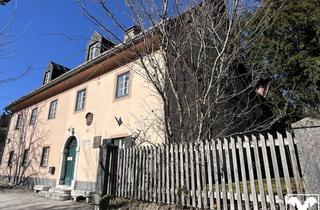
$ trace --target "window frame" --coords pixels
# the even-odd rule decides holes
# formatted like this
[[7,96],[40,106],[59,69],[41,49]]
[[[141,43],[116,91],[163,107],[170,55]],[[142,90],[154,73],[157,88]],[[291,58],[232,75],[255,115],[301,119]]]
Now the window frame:
[[17,117],[15,128],[17,130],[21,128],[22,126],[23,114],[21,113],[19,113]]
[[[75,112],[77,112],[85,109],[86,100],[87,94],[86,88],[84,88],[82,89],[78,91],[77,90],[76,97],[75,108]],[[80,94],[83,93],[83,94],[80,99]],[[83,100],[81,101],[78,100]],[[79,108],[78,106],[79,104]]]
[[[49,146],[46,146],[42,148],[42,153],[40,163],[40,167],[46,167],[48,166],[48,162],[49,158],[50,148]],[[47,150],[46,160],[45,158],[45,150]]]
[[[48,119],[54,119],[56,117],[56,113],[57,109],[58,99],[56,99],[50,102],[50,103],[48,115]],[[52,107],[55,102],[55,105],[54,110]]]
[[32,109],[30,117],[29,124],[30,125],[32,126],[35,125],[37,119],[38,113],[38,107],[36,107]]
[[88,59],[88,60],[92,60],[99,56],[99,53],[97,52],[99,47],[98,46],[99,42],[98,41],[93,43],[89,46]]
[[47,71],[46,73],[45,71],[44,80],[44,84],[48,84],[50,82],[51,78],[51,71]]
[[22,167],[27,166],[28,161],[29,149],[25,149],[24,151],[22,160],[21,165]]
[[[129,96],[130,92],[130,87],[131,83],[130,78],[130,71],[127,71],[117,75],[116,78],[115,98],[118,99],[123,98]],[[126,76],[128,77],[126,81],[126,79],[125,77],[123,81],[120,81],[121,78]],[[123,93],[119,94],[118,94],[120,89],[122,90],[121,92]],[[121,83],[121,88],[120,86]],[[127,82],[127,85],[126,83]]]
[[10,151],[9,153],[8,164],[7,162],[8,167],[12,167],[13,160],[14,156],[14,151]]

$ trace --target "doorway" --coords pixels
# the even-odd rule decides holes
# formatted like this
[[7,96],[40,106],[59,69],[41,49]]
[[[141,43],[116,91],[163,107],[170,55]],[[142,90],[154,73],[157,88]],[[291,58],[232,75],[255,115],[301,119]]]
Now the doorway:
[[74,178],[74,174],[76,158],[77,146],[77,141],[75,137],[74,137],[69,140],[65,147],[65,153],[64,153],[66,157],[64,158],[65,160],[65,170],[63,181],[64,179],[64,185],[68,185],[71,186],[72,181]]

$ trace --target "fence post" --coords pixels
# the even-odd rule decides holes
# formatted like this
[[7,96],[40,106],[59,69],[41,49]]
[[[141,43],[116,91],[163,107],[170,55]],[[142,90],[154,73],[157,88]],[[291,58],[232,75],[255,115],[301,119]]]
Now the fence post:
[[[309,118],[305,118],[291,125],[294,130],[295,138],[291,140],[295,140],[297,148],[298,158],[300,165],[301,171],[300,171],[303,178],[304,191],[308,194],[320,194],[320,178],[319,174],[320,168],[320,143],[319,145],[320,139],[320,120]],[[292,151],[292,145],[290,149]],[[293,167],[296,168],[296,166]]]

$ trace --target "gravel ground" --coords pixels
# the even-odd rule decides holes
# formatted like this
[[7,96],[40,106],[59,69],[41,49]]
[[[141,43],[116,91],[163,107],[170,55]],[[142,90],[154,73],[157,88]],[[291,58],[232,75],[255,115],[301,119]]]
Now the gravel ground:
[[10,189],[0,189],[0,209],[7,210],[40,210],[44,209],[61,210],[73,209],[86,210],[91,210],[92,208],[91,204],[73,202],[72,200],[64,201],[57,201],[44,198],[40,196],[35,193],[27,191]]

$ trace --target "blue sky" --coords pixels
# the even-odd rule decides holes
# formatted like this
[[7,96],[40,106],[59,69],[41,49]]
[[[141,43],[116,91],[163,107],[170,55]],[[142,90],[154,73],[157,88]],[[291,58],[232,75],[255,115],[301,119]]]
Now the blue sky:
[[[80,6],[73,0],[13,0],[5,6],[0,6],[0,31],[4,28],[16,8],[16,12],[11,21],[4,41],[13,40],[13,43],[1,48],[0,53],[6,52],[10,54],[3,58],[0,57],[0,81],[10,77],[19,75],[27,70],[31,70],[28,74],[22,78],[11,82],[0,83],[0,111],[8,104],[40,86],[42,81],[43,73],[49,61],[53,61],[71,68],[75,67],[84,61],[85,49],[88,40],[93,31],[102,32],[82,14]],[[3,42],[3,37],[0,36],[0,43]],[[123,7],[123,5],[118,5],[118,7]]]

